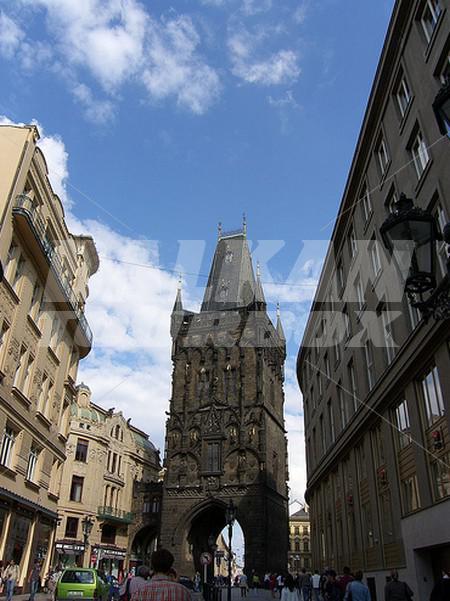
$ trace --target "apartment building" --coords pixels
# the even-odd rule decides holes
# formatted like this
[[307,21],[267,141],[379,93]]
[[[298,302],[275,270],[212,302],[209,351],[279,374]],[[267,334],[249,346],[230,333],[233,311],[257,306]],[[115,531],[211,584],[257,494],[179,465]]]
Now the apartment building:
[[313,570],[312,561],[311,545],[310,522],[309,512],[305,506],[289,516],[289,541],[288,568],[291,574],[298,574],[304,568],[308,571]]
[[[67,456],[61,484],[61,494],[58,507],[59,521],[55,545],[57,561],[65,565],[80,565],[96,567],[117,576],[126,569],[150,562],[150,554],[156,547],[158,537],[162,490],[159,453],[146,434],[131,424],[120,411],[107,410],[92,402],[90,389],[82,383],[77,388],[76,398],[70,409],[69,430],[66,451]],[[88,533],[85,528],[86,520],[91,525]]]
[[20,566],[19,586],[24,587],[30,567],[36,558],[42,560],[44,572],[49,568],[54,540],[58,503],[71,405],[74,399],[78,361],[89,353],[92,343],[92,334],[84,314],[89,279],[98,269],[98,258],[92,237],[72,235],[68,230],[61,201],[51,188],[45,157],[37,144],[39,133],[35,126],[0,126],[0,259],[5,272],[0,287],[0,560],[14,559]]
[[[450,571],[450,346],[450,330],[448,321],[430,319],[427,323],[404,294],[398,273],[383,248],[379,227],[393,210],[401,193],[414,200],[416,206],[433,213],[441,228],[450,217],[450,139],[440,133],[431,103],[450,74],[450,6],[447,0],[396,0],[334,230],[298,358],[298,379],[303,394],[307,457],[307,500],[310,507],[313,564],[318,567],[334,566],[339,572],[344,565],[363,570],[373,599],[381,599],[390,570],[396,568],[413,589],[417,599],[428,599],[433,585],[443,569]],[[437,243],[437,279],[447,278],[445,245]]]

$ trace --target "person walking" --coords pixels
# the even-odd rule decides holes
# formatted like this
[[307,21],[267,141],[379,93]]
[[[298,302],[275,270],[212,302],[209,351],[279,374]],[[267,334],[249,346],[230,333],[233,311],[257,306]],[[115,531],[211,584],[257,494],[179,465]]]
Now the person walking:
[[366,585],[362,582],[363,576],[363,571],[357,571],[355,575],[355,579],[348,584],[345,595],[344,601],[371,601],[370,591]]
[[284,584],[281,590],[280,599],[282,601],[299,601],[299,597],[297,588],[295,586],[294,580],[292,575],[288,574],[284,580]]
[[241,595],[241,597],[247,597],[248,583],[247,577],[245,573],[242,573],[239,578],[239,584]]
[[345,566],[343,569],[343,575],[338,578],[338,584],[341,589],[342,597],[345,595],[345,592],[349,582],[353,581],[353,576],[351,575],[351,571],[349,567]]
[[30,572],[28,581],[30,585],[30,592],[29,601],[33,601],[36,594],[39,590],[40,585],[41,573],[41,564],[39,560],[36,560]]
[[324,587],[324,597],[326,601],[341,601],[341,590],[336,579],[336,572],[333,570],[328,570],[327,581]]
[[433,589],[430,597],[430,601],[448,601],[450,598],[450,574],[446,570],[442,570],[442,576],[440,580],[436,584]]
[[271,592],[272,599],[276,597],[276,591],[277,583],[275,574],[272,573],[270,576],[269,581],[269,589]]
[[162,548],[153,552],[151,558],[151,567],[153,571],[152,579],[147,581],[131,595],[131,601],[164,601],[169,599],[172,601],[192,601],[191,591],[186,587],[181,584],[170,579],[169,574],[174,562],[174,557],[171,552],[166,549]]
[[410,588],[407,583],[399,580],[399,576],[397,571],[393,570],[391,573],[391,581],[386,583],[385,588],[385,601],[411,601],[413,596],[413,592]]
[[316,569],[311,577],[312,589],[314,601],[320,601],[320,593],[321,577],[317,569]]
[[18,580],[20,576],[19,567],[12,558],[3,572],[2,577],[5,582],[6,594],[6,601],[11,601],[13,596],[15,587]]
[[310,574],[305,572],[307,571],[304,568],[304,573],[302,574],[301,581],[301,592],[303,600],[304,601],[309,601],[311,600],[312,588],[312,578]]

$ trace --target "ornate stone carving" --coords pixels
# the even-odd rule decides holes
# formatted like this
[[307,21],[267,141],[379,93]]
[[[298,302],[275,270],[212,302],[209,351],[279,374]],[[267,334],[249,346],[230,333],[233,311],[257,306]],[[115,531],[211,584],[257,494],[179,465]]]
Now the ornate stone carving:
[[211,406],[209,411],[204,421],[203,428],[204,433],[208,434],[219,433],[221,432],[221,417],[219,412],[214,403]]

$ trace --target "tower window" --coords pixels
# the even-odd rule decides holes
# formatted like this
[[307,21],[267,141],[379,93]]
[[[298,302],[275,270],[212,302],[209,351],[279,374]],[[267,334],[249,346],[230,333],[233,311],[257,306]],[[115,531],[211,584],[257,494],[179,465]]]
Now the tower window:
[[207,444],[206,462],[207,472],[217,472],[221,471],[220,460],[220,443],[216,442],[211,442]]

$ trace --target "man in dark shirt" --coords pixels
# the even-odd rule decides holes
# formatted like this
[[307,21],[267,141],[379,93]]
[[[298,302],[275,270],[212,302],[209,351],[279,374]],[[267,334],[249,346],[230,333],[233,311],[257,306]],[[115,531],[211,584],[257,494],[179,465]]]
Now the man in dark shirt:
[[393,570],[391,573],[391,581],[385,585],[385,601],[409,601],[412,599],[413,593],[409,586],[405,582],[399,581],[399,576],[397,571]]

